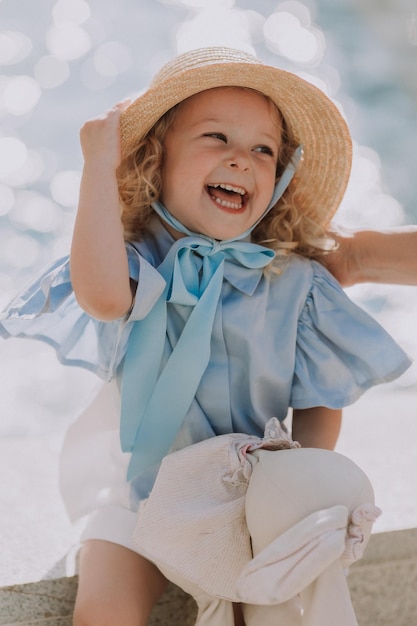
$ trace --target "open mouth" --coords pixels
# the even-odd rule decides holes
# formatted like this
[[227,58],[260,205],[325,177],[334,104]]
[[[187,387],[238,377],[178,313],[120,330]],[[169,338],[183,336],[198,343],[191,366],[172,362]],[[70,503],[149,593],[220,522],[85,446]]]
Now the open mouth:
[[234,210],[236,211],[244,208],[246,204],[248,195],[244,188],[225,183],[214,183],[207,185],[207,190],[211,198],[222,207]]

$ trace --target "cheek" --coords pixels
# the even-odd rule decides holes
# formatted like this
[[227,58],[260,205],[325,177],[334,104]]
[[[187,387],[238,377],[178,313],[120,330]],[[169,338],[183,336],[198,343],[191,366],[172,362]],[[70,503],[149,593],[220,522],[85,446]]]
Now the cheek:
[[276,180],[276,170],[274,165],[270,167],[266,168],[260,174],[260,178],[262,186],[264,191],[268,193],[275,188]]
[[170,156],[166,163],[165,172],[165,178],[172,186],[176,180],[178,185],[182,185],[186,184],[187,180],[191,176],[190,171],[190,163],[193,163],[182,154],[180,153],[176,156]]
[[182,213],[189,203],[193,203],[195,196],[195,178],[188,168],[184,167],[181,163],[177,163],[171,167],[166,168],[162,175],[162,181],[161,198],[166,207],[176,213]]
[[162,169],[162,193],[172,195],[181,184],[182,183],[181,176],[181,171],[176,160],[172,158],[167,158]]

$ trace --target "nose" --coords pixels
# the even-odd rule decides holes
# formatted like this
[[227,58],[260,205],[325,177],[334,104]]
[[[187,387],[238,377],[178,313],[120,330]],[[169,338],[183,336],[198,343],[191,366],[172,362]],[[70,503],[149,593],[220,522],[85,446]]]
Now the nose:
[[228,167],[239,169],[243,171],[246,171],[250,169],[250,161],[249,156],[244,149],[234,148],[226,158],[226,163]]

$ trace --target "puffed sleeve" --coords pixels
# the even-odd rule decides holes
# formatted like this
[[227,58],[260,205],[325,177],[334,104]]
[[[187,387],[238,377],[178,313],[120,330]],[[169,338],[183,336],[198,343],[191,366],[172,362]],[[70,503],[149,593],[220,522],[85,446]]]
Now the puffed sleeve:
[[294,376],[290,406],[300,409],[318,406],[324,406],[335,409],[351,404],[365,391],[372,386],[393,380],[403,373],[411,365],[411,360],[392,338],[371,316],[349,299],[338,283],[320,263],[312,262],[313,274],[312,285],[299,319]]
[[139,252],[135,246],[127,243],[130,276],[138,285],[134,305],[129,315],[118,320],[107,322],[100,321],[88,315],[79,307],[72,289],[68,256],[61,258],[28,285],[22,292],[17,295],[0,315],[0,334],[3,338],[16,337],[30,338],[44,341],[54,348],[58,358],[63,364],[79,366],[92,371],[105,380],[111,380],[124,356],[133,322],[145,317],[163,292],[165,281],[157,271]]

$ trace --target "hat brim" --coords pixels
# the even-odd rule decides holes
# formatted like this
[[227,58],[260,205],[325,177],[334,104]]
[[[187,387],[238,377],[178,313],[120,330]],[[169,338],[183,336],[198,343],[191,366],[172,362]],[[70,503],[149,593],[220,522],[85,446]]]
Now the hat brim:
[[139,143],[164,113],[185,99],[202,91],[219,87],[243,87],[256,90],[271,98],[281,112],[292,136],[303,148],[303,157],[292,185],[297,194],[297,204],[307,213],[324,224],[328,223],[336,211],[342,199],[350,176],[352,153],[350,133],[343,117],[332,101],[318,88],[294,74],[262,63],[231,62],[216,62],[171,73],[154,83],[125,110],[121,118],[122,153],[126,155]]

